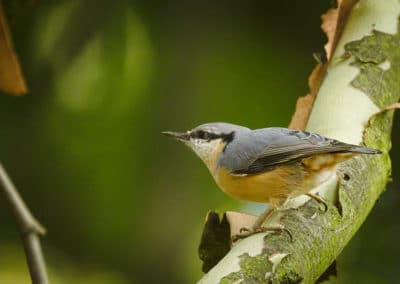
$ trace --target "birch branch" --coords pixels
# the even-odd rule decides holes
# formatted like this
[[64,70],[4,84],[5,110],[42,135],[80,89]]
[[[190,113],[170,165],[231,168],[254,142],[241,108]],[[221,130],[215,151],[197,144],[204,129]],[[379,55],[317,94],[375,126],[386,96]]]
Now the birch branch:
[[334,261],[362,224],[385,188],[390,176],[391,167],[388,152],[391,146],[390,137],[394,110],[380,112],[400,99],[400,43],[399,26],[400,2],[396,0],[360,0],[352,10],[337,46],[327,68],[327,73],[320,88],[307,125],[307,130],[346,142],[356,144],[363,143],[370,147],[382,150],[384,154],[375,156],[359,156],[342,164],[338,171],[338,177],[333,178],[315,190],[330,203],[327,213],[321,212],[315,202],[302,197],[292,201],[286,210],[277,213],[263,226],[272,226],[279,222],[293,233],[294,242],[290,242],[284,234],[263,233],[254,235],[238,242],[221,261],[202,278],[198,283],[314,283]]

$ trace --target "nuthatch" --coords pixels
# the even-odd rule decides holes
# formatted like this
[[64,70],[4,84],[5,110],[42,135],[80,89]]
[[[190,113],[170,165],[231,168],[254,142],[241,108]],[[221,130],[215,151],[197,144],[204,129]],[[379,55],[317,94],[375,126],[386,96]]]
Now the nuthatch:
[[252,130],[246,127],[225,123],[206,123],[184,133],[172,132],[163,132],[163,134],[174,137],[188,146],[201,158],[208,168],[216,182],[223,191],[236,199],[250,201],[270,203],[270,209],[264,212],[257,220],[251,229],[247,229],[235,238],[242,238],[257,232],[269,230],[282,230],[282,228],[262,228],[261,225],[272,212],[290,198],[305,194],[323,203],[321,198],[308,192],[329,178],[335,171],[337,164],[359,154],[375,154],[382,153],[378,150],[349,144],[312,133],[284,128],[267,128]]

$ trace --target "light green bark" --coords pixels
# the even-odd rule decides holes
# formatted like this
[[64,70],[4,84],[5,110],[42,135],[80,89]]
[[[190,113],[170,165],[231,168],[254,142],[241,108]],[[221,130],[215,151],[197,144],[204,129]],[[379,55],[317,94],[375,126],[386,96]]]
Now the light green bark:
[[222,260],[198,282],[203,283],[314,283],[337,257],[364,221],[374,205],[380,194],[384,191],[390,176],[391,167],[388,152],[391,146],[390,134],[392,125],[393,111],[388,111],[376,116],[372,115],[400,99],[400,43],[399,26],[400,2],[396,0],[361,0],[352,11],[338,46],[329,66],[327,75],[321,87],[308,124],[307,129],[333,138],[352,143],[364,142],[367,146],[383,150],[382,155],[356,157],[342,164],[339,169],[339,176],[346,176],[347,180],[334,178],[319,188],[318,192],[330,202],[329,210],[325,213],[318,211],[318,204],[310,200],[296,208],[288,209],[276,215],[273,222],[279,222],[293,233],[294,241],[290,242],[285,234],[258,234],[245,239],[236,244]]

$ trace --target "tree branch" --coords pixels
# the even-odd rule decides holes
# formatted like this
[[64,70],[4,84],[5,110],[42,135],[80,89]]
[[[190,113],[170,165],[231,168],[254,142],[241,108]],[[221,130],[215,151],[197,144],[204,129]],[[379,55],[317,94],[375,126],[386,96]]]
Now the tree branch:
[[31,278],[33,284],[47,284],[48,282],[45,263],[40,244],[39,235],[43,235],[46,233],[45,229],[33,216],[19,194],[16,188],[10,179],[1,163],[0,164],[0,189],[5,198],[17,221],[23,243]]
[[355,144],[364,143],[368,146],[382,150],[385,154],[374,156],[358,156],[342,164],[338,171],[339,178],[335,177],[313,191],[324,197],[330,204],[327,212],[322,213],[315,201],[302,198],[292,200],[286,210],[275,213],[263,226],[269,227],[280,223],[293,233],[293,242],[289,241],[285,234],[276,234],[266,233],[254,235],[236,243],[226,256],[201,279],[199,283],[314,283],[334,261],[364,221],[382,192],[384,191],[390,175],[390,159],[388,155],[391,146],[390,137],[393,115],[393,111],[379,112],[399,100],[400,90],[400,42],[399,25],[400,3],[396,0],[360,0],[351,13],[334,54],[328,65],[327,74],[323,81],[307,125],[307,130],[346,142]]

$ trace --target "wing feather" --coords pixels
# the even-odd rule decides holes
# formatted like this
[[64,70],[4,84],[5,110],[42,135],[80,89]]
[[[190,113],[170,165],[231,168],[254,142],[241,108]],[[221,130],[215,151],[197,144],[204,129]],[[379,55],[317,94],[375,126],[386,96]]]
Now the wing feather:
[[349,152],[368,153],[377,153],[380,151],[345,143],[316,134],[303,131],[292,130],[284,128],[265,128],[249,132],[245,135],[238,137],[236,141],[232,142],[233,145],[228,145],[227,149],[230,160],[226,157],[222,159],[222,164],[226,164],[231,170],[231,174],[254,174],[269,171],[281,165],[293,163],[315,155],[329,153],[345,153]]

